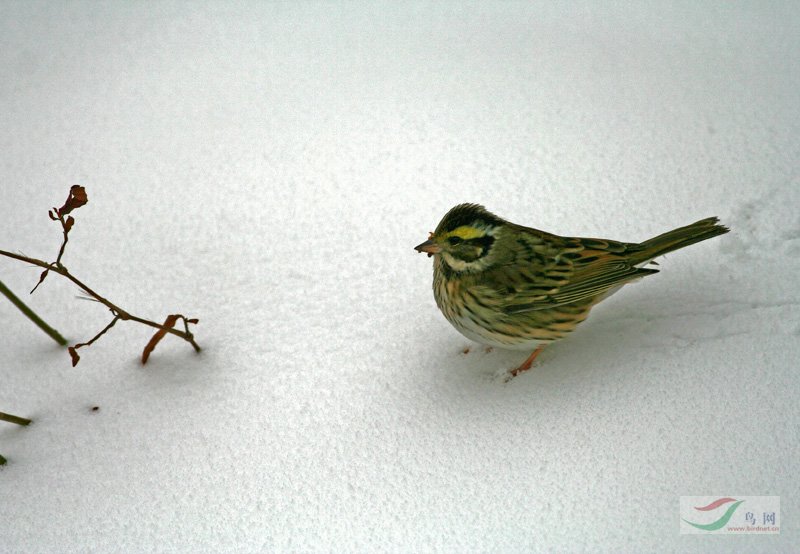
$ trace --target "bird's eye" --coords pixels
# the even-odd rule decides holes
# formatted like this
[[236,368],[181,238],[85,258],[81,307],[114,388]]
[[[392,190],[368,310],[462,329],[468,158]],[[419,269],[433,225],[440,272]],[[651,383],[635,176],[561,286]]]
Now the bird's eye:
[[464,241],[463,240],[463,239],[457,236],[451,236],[453,237],[449,237],[448,241],[450,245],[454,246]]

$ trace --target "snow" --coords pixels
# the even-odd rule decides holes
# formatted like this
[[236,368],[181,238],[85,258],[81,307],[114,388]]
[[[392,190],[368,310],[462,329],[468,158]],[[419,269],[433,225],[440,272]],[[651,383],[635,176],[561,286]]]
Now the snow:
[[[121,322],[71,366],[67,354],[4,301],[0,302],[0,410],[35,420],[27,429],[0,422],[0,451],[10,462],[0,470],[0,552],[415,551],[775,552],[796,549],[799,488],[795,474],[798,449],[800,206],[800,73],[797,62],[800,15],[796,3],[577,3],[393,4],[3,2],[0,20],[0,248],[50,260],[56,256],[61,233],[45,211],[62,203],[72,183],[86,186],[90,203],[79,210],[63,262],[78,277],[133,314],[159,320],[178,312],[197,318],[198,356],[181,340],[167,337],[144,367],[137,362],[150,330]],[[497,375],[521,362],[527,353],[483,349],[460,336],[437,311],[431,290],[431,260],[412,251],[448,209],[462,201],[478,202],[507,219],[561,234],[637,241],[716,214],[733,232],[660,259],[662,272],[626,288],[597,308],[575,335],[546,349],[533,370],[505,384]],[[780,495],[786,520],[779,536],[704,537],[679,535],[680,495]],[[30,297],[39,270],[3,257],[0,279],[73,342],[87,340],[109,321],[109,313],[54,274]]]

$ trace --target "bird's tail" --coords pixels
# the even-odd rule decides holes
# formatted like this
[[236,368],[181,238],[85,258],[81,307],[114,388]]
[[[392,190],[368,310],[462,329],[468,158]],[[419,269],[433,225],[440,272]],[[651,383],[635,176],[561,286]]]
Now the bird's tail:
[[640,249],[631,256],[631,261],[636,265],[643,263],[662,255],[714,237],[729,232],[729,228],[719,224],[717,216],[701,220],[689,225],[672,230],[643,242],[639,245]]

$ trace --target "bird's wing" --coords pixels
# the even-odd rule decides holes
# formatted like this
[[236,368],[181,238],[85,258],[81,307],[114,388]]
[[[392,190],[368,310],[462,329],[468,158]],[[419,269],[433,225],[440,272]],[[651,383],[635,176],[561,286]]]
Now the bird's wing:
[[535,235],[530,249],[514,249],[527,252],[522,259],[519,254],[514,262],[492,270],[483,285],[492,288],[503,310],[510,314],[547,309],[578,302],[608,293],[613,288],[658,271],[653,269],[638,268],[630,263],[626,254],[639,245],[595,239],[568,238],[540,233]]

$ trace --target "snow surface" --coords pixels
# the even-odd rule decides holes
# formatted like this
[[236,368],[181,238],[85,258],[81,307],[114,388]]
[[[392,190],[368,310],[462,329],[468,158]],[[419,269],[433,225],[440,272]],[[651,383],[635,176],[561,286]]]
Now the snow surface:
[[[85,185],[91,202],[79,211],[64,262],[78,277],[133,313],[157,319],[178,311],[199,319],[200,356],[178,339],[166,339],[144,368],[137,361],[150,331],[122,322],[83,354],[79,366],[5,301],[0,302],[0,410],[35,419],[27,429],[0,422],[0,451],[10,462],[0,470],[0,552],[394,551],[786,552],[797,548],[800,319],[800,177],[800,10],[795,2],[410,4],[1,2],[0,7],[0,248],[53,260],[61,237],[45,210],[62,203],[71,184]],[[412,251],[452,204],[477,201],[508,219],[561,234],[637,240],[716,214],[734,231],[661,259],[662,272],[622,291],[597,309],[576,334],[546,350],[535,369],[505,385],[496,374],[521,362],[526,353],[484,350],[461,337],[436,310],[431,290],[431,260]],[[680,495],[780,495],[784,518],[780,536],[680,536],[678,507]],[[72,341],[86,340],[107,323],[110,314],[55,275],[27,300]],[[2,258],[1,280],[25,297],[39,270]]]

